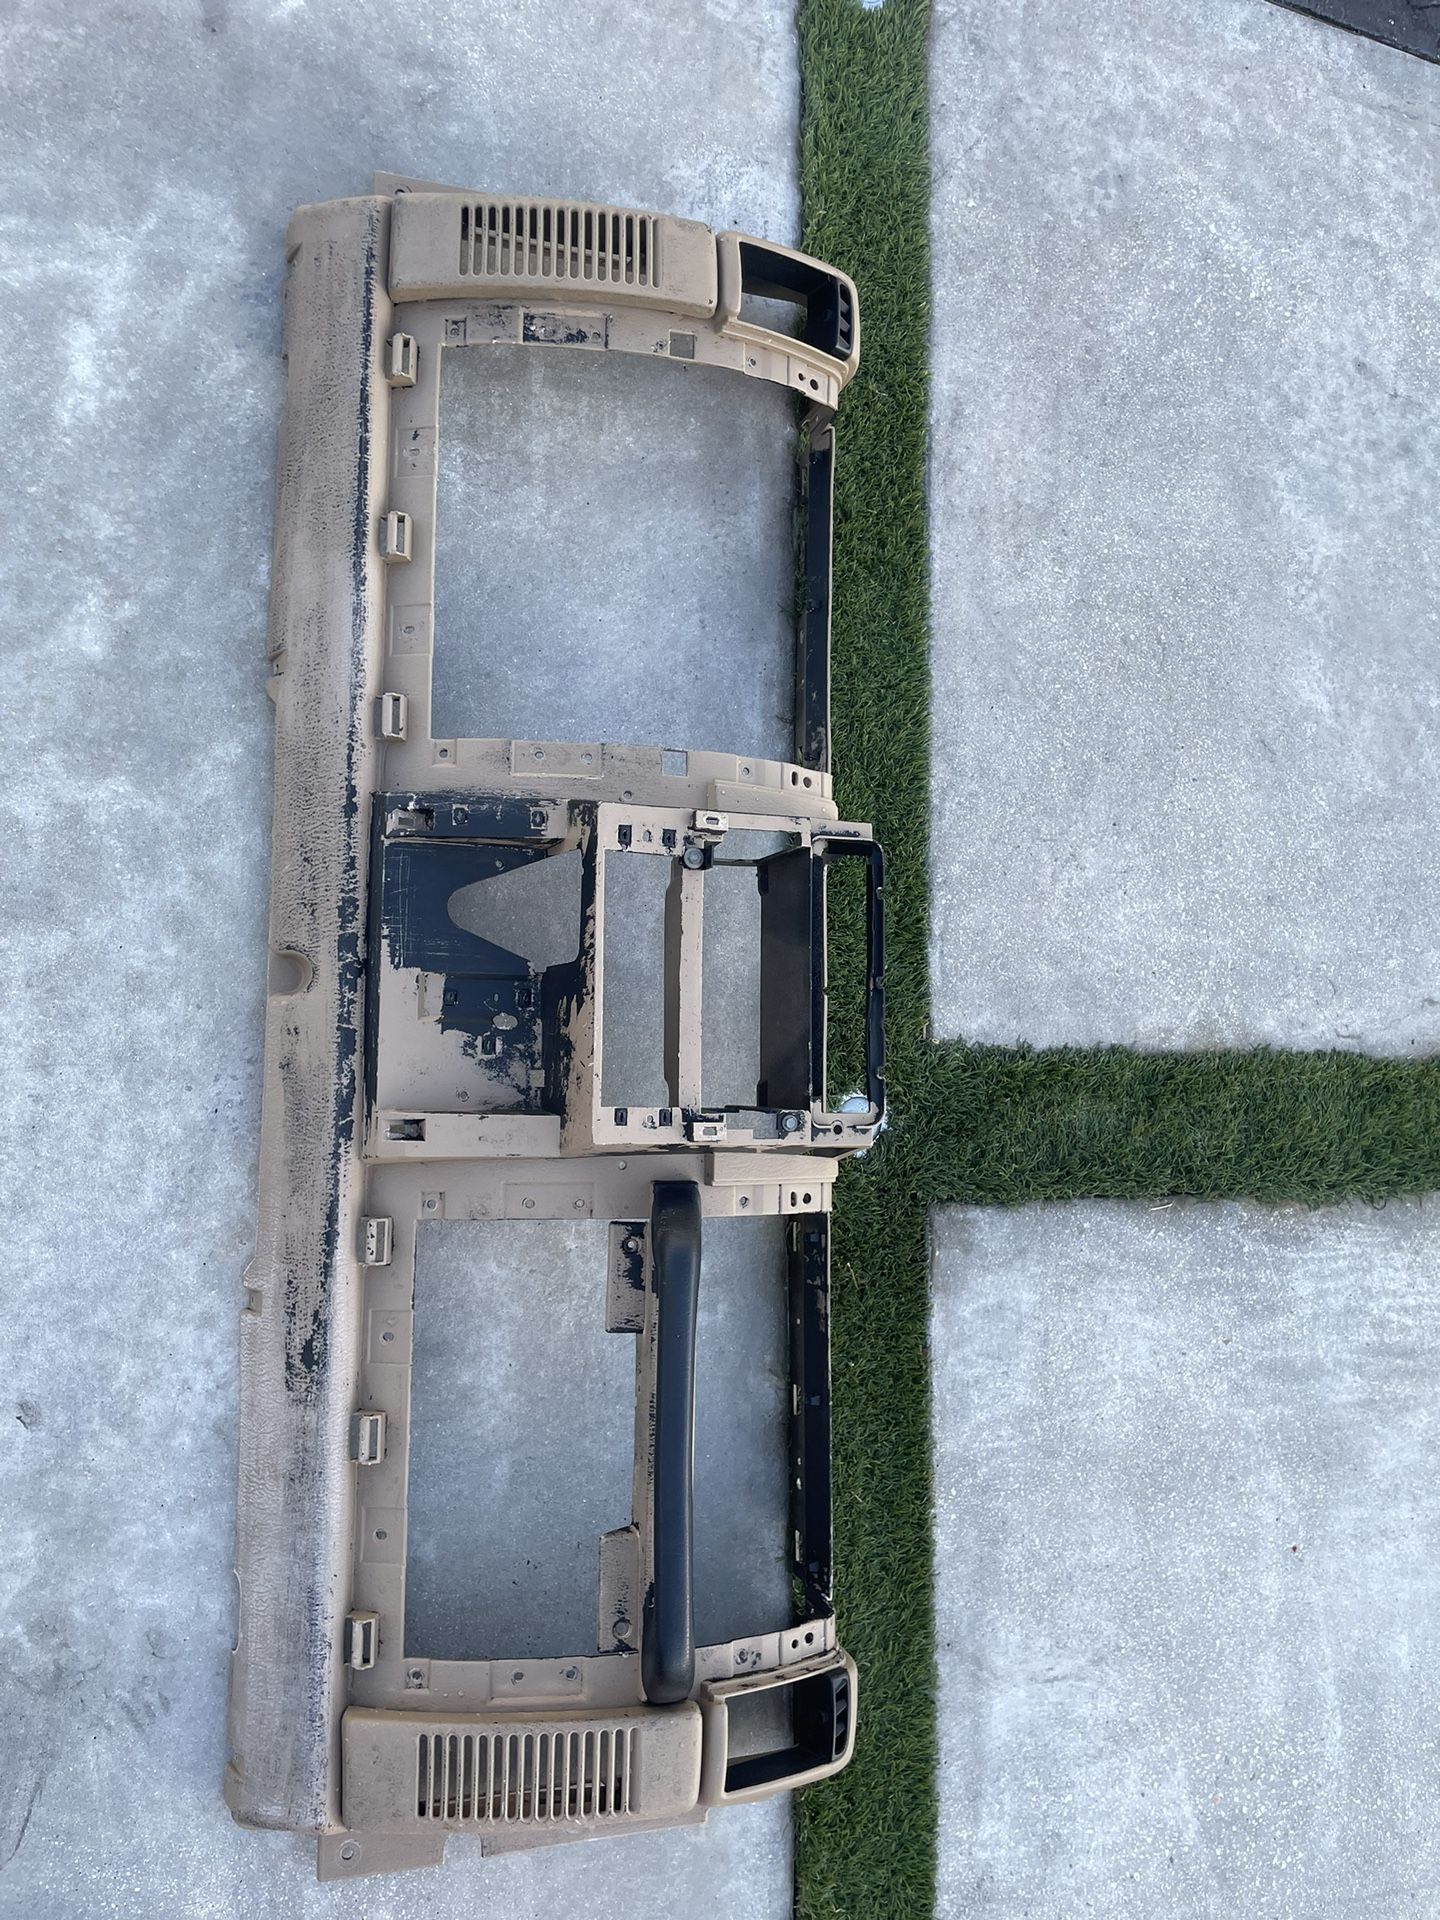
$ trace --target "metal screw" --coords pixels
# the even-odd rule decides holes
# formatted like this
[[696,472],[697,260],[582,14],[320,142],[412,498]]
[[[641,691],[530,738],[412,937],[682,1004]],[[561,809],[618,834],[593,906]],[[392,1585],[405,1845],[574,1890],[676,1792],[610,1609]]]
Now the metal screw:
[[616,1618],[613,1624],[615,1639],[624,1640],[628,1639],[631,1633],[631,1622],[624,1615]]
[[781,1131],[786,1134],[792,1134],[799,1130],[803,1123],[801,1114],[788,1112],[782,1115],[780,1123]]
[[578,1668],[572,1665],[566,1668],[562,1672],[562,1677],[568,1680],[575,1680],[578,1676]]
[[694,871],[703,868],[705,861],[705,853],[703,847],[691,843],[686,846],[682,855],[682,863],[685,868]]
[[636,1236],[631,1235],[624,1238],[622,1245],[623,1251],[629,1254],[633,1254],[639,1251],[639,1242]]
[[523,1200],[523,1207],[528,1210],[533,1210],[535,1203],[534,1199],[528,1197]]

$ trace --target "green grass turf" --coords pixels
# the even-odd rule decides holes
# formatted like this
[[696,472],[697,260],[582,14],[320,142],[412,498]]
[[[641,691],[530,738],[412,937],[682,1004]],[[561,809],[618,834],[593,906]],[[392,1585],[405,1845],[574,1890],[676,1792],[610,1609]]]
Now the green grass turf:
[[[873,821],[886,849],[888,1097],[901,1115],[917,1101],[927,1066],[928,570],[924,504],[929,264],[926,0],[892,0],[870,11],[854,0],[801,0],[799,15],[802,84],[801,157],[806,249],[849,270],[861,289],[861,366],[843,401],[838,430],[834,577],[833,752],[841,817]],[[860,1667],[859,1738],[850,1768],[796,1803],[796,1908],[800,1916],[927,1916],[933,1908],[936,1812],[929,1379],[926,1345],[926,1211],[922,1196],[901,1191],[891,1171],[899,1157],[875,1151],[843,1173],[832,1238],[832,1341],[837,1605],[843,1640]],[[831,977],[842,1005],[856,1005],[863,949],[840,938],[831,946]],[[833,1079],[858,1083],[855,1061],[843,1060]]]
[[[1045,1050],[931,1046],[928,1028],[928,580],[924,491],[928,388],[927,0],[890,0],[870,11],[856,0],[799,0],[805,248],[851,272],[861,292],[862,366],[841,407],[837,469],[833,718],[837,797],[843,818],[873,821],[886,851],[889,1129],[876,1149],[841,1172],[834,1217],[832,1322],[836,1594],[842,1641],[859,1664],[859,1732],[853,1764],[837,1779],[796,1797],[796,1911],[802,1920],[926,1920],[934,1905],[936,1835],[934,1645],[927,1327],[927,1208],[937,1202],[1013,1204],[1042,1199],[1186,1195],[1308,1202],[1384,1198],[1440,1188],[1440,1064],[1268,1051],[1138,1055],[1123,1049]],[[856,921],[831,944],[831,974],[840,1006],[858,1005],[864,951]],[[858,1062],[842,1049],[831,1085],[858,1083]]]
[[1147,1198],[1172,1195],[1316,1204],[1352,1199],[1377,1202],[1440,1188],[1440,1062],[1387,1060],[1339,1052],[1237,1051],[1141,1054],[1119,1048],[1031,1050],[948,1046],[935,1050],[932,1070],[899,1132],[905,1184],[933,1201],[1014,1203],[1078,1197]]

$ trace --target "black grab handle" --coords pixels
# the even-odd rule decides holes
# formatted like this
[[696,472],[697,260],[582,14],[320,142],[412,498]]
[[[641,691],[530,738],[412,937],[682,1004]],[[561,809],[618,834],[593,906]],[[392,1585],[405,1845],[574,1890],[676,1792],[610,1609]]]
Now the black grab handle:
[[693,1537],[694,1384],[701,1229],[699,1189],[694,1182],[657,1182],[653,1188],[650,1239],[656,1329],[652,1503],[652,1578],[643,1602],[641,1666],[645,1698],[659,1706],[686,1700],[694,1686]]

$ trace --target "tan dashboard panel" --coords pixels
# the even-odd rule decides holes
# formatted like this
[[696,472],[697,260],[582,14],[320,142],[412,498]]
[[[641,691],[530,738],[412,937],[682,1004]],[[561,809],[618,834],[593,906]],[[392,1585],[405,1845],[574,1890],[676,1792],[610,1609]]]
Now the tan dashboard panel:
[[[231,1669],[226,1797],[237,1821],[315,1836],[321,1877],[342,1878],[437,1862],[449,1831],[477,1832],[488,1852],[702,1820],[709,1809],[833,1774],[854,1750],[855,1671],[838,1641],[831,1594],[829,1311],[831,1193],[841,1160],[871,1144],[884,1120],[883,861],[867,825],[837,818],[830,762],[829,649],[835,405],[858,360],[858,298],[847,276],[796,251],[666,214],[381,177],[371,195],[299,209],[287,234],[284,340],[289,384],[280,441],[267,687],[275,707],[276,769],[258,1232],[241,1314],[237,1638]],[[443,355],[480,349],[637,353],[664,379],[697,362],[785,385],[801,404],[794,746],[791,759],[615,743],[434,738],[435,488]],[[634,1351],[630,1520],[597,1538],[595,1641],[554,1660],[452,1661],[408,1643],[406,1574],[416,1253],[423,1229],[459,1220],[493,1222],[510,1235],[537,1221],[604,1222],[585,1312]],[[692,1519],[696,1355],[707,1221],[781,1220],[790,1393],[786,1465],[791,1624],[697,1646]],[[617,887],[643,863],[664,882],[663,1098],[617,1102],[603,1081],[605,1006],[624,990],[606,961]],[[706,1105],[701,994],[708,887],[717,868],[742,869],[757,898],[760,971],[755,1097]],[[456,921],[449,903],[561,855],[579,876],[575,956],[543,966]],[[864,1089],[840,1100],[826,1093],[829,877],[843,861],[864,880]]]

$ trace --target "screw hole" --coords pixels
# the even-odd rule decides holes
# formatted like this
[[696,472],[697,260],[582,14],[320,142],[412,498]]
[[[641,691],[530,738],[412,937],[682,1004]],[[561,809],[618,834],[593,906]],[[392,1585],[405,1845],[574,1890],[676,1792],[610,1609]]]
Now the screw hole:
[[394,1333],[390,1330],[386,1330],[382,1332],[382,1342],[389,1343],[394,1341]]
[[384,1541],[388,1536],[387,1530],[383,1528],[375,1530],[374,1538],[378,1541]]
[[339,1856],[342,1861],[351,1862],[357,1857],[358,1849],[354,1842],[348,1842],[339,1849]]

